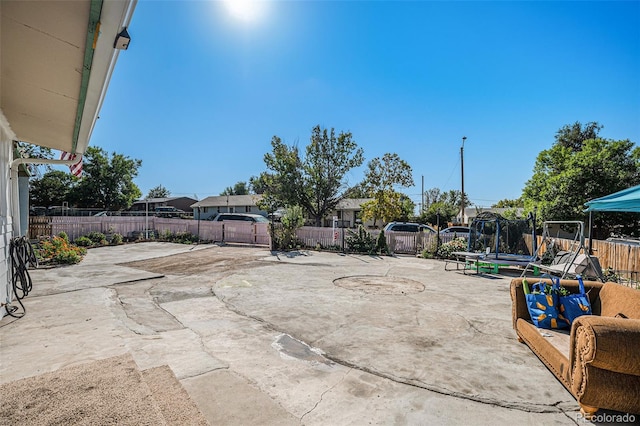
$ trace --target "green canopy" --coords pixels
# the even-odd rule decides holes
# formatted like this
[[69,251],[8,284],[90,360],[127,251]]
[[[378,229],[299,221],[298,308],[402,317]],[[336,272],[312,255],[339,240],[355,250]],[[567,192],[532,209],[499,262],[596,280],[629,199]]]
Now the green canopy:
[[586,211],[601,211],[624,212],[640,212],[640,185],[639,185],[615,193],[586,202],[585,205],[587,206]]

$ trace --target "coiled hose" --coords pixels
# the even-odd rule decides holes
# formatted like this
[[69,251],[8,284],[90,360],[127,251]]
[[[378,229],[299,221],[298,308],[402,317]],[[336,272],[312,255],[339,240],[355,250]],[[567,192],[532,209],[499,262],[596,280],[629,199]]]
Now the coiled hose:
[[11,275],[13,293],[21,309],[16,306],[11,306],[9,300],[7,306],[7,314],[16,318],[21,318],[26,314],[26,310],[21,300],[29,294],[33,286],[32,280],[28,271],[28,266],[38,267],[38,261],[32,246],[26,236],[11,238],[10,243]]

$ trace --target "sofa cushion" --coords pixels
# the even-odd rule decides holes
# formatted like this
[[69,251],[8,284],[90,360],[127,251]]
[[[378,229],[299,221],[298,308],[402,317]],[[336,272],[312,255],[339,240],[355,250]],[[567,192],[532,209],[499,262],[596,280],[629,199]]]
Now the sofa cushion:
[[604,284],[599,294],[601,309],[600,315],[611,317],[625,317],[631,319],[640,319],[640,290],[635,289],[618,284],[609,282]]
[[547,330],[538,328],[529,321],[519,318],[516,323],[516,329],[517,333],[528,346],[562,383],[570,391],[570,385],[569,348],[570,350],[569,335],[567,332]]

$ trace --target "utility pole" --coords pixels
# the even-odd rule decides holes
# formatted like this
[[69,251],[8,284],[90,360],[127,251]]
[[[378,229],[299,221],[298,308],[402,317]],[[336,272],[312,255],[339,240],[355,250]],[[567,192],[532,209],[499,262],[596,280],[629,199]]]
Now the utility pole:
[[460,200],[461,208],[461,217],[460,225],[464,225],[464,213],[465,203],[464,180],[464,161],[463,157],[464,145],[467,136],[462,136],[462,144],[460,149],[461,163],[461,202]]
[[425,209],[424,184],[424,175],[422,175],[421,192],[421,204],[420,214],[421,216]]

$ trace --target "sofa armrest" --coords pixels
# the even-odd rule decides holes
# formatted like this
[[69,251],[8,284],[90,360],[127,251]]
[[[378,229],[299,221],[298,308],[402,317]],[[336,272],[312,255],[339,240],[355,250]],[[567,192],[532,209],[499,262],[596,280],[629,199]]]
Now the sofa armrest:
[[572,325],[571,331],[570,364],[573,374],[580,374],[584,372],[587,364],[600,369],[625,374],[640,376],[640,323],[640,319],[633,319],[585,315],[576,319]]
[[510,284],[510,293],[512,301],[512,321],[514,330],[517,330],[516,324],[518,319],[522,318],[526,320],[531,320],[530,315],[527,308],[525,296],[522,285],[522,278],[513,278]]

